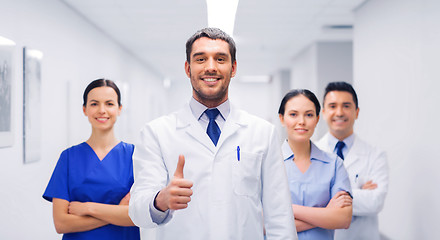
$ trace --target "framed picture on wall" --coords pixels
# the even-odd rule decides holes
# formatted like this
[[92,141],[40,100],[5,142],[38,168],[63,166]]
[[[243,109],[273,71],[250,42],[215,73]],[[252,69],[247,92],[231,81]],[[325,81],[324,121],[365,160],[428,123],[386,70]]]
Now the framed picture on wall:
[[15,43],[10,40],[0,36],[0,147],[9,147],[13,145],[12,116],[12,74],[13,54],[15,47]]
[[39,161],[41,157],[41,79],[41,64],[43,55],[41,51],[30,49],[25,47],[23,50],[23,135],[24,163],[27,163]]

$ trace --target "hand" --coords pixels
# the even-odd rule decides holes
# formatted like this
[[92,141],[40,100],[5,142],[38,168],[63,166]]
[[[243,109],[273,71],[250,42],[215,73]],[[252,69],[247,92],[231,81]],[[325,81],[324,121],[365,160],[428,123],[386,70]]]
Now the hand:
[[187,208],[188,204],[191,200],[191,197],[193,193],[191,189],[193,185],[192,181],[184,179],[183,170],[185,162],[185,159],[183,155],[180,155],[175,173],[174,172],[174,177],[166,187],[160,191],[155,200],[155,205],[159,210],[164,211],[170,209],[174,210],[183,209]]
[[334,196],[329,202],[326,207],[329,208],[341,208],[352,205],[352,199],[348,193],[344,191],[338,191]]
[[130,192],[126,194],[122,200],[121,198],[121,202],[120,200],[119,205],[129,205],[130,196]]
[[84,203],[75,201],[71,202],[70,201],[68,208],[68,213],[71,214],[79,216],[84,216],[89,215],[88,206],[89,208],[88,203]]
[[363,186],[362,184],[362,189],[371,190],[375,189],[377,188],[377,184],[372,182],[372,180],[367,181]]

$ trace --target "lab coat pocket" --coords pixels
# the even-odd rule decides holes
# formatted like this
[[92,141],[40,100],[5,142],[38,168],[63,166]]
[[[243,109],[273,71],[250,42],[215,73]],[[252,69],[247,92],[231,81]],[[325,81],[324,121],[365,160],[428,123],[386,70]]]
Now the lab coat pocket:
[[356,188],[361,189],[362,189],[362,186],[368,181],[369,181],[368,177],[363,173],[358,173],[351,177],[354,179],[354,185],[352,182],[352,186],[356,186]]
[[238,195],[245,196],[257,196],[260,191],[261,183],[261,170],[262,156],[263,155],[249,152],[241,151],[239,156],[234,156],[233,159],[232,169],[233,175],[234,192]]

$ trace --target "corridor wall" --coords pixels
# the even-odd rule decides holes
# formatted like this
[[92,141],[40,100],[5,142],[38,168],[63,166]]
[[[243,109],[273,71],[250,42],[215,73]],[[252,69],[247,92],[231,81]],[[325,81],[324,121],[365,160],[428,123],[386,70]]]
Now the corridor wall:
[[380,215],[380,229],[386,239],[440,239],[438,228],[438,219],[440,208],[437,203],[440,195],[437,185],[440,181],[438,171],[440,167],[439,136],[440,132],[438,104],[440,97],[438,93],[440,74],[439,60],[440,52],[440,2],[433,0],[416,1],[412,0],[391,0],[387,1],[369,0],[355,12],[354,43],[354,85],[359,95],[360,105],[359,120],[356,124],[356,132],[369,142],[387,151],[390,169],[390,179],[388,196],[383,210]]
[[[351,41],[318,41],[311,44],[293,58],[291,70],[291,83],[292,89],[301,88],[309,89],[316,95],[322,107],[323,102],[323,96],[325,87],[329,82],[338,81],[345,81],[351,83],[353,80],[353,45]],[[317,140],[324,135],[327,130],[327,125],[323,117],[321,118],[317,126],[314,134],[311,140]]]
[[[128,52],[60,1],[54,0],[15,0],[13,1],[3,1],[0,10],[0,36],[13,40],[16,44],[13,55],[12,110],[13,146],[0,149],[0,211],[2,216],[0,220],[0,239],[58,239],[62,237],[55,232],[52,217],[52,205],[41,197],[61,151],[66,148],[86,140],[90,133],[90,126],[82,111],[82,93],[87,84],[92,80],[103,77],[115,80],[123,92],[123,110],[116,127],[117,138],[129,142],[136,142],[140,127],[146,122],[167,110],[161,107],[160,103],[166,105],[160,76],[155,75],[148,65],[138,60],[133,54]],[[41,105],[41,160],[27,164],[23,163],[22,120],[23,116],[22,107],[23,99],[22,47],[40,50],[44,55],[42,62]]]

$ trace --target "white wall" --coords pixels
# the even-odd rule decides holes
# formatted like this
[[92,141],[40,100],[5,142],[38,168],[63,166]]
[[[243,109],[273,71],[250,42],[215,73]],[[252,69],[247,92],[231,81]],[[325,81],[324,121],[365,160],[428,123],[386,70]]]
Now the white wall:
[[317,61],[317,47],[316,43],[312,43],[311,45],[307,47],[303,50],[296,56],[294,58],[292,62],[291,75],[291,85],[292,89],[297,89],[302,88],[311,90],[312,92],[317,90],[318,86],[317,85],[318,81],[317,70],[318,72]]
[[[292,89],[304,88],[313,92],[320,101],[321,107],[322,107],[323,102],[322,102],[324,90],[327,84],[334,81],[345,81],[351,83],[353,78],[353,73],[352,42],[326,42],[322,41],[313,43],[297,55],[294,58],[292,62],[291,75],[291,83]],[[312,140],[316,140],[323,136],[327,130],[327,126],[325,121],[322,116],[315,130]]]
[[440,211],[438,204],[440,193],[438,186],[440,182],[440,157],[438,137],[440,133],[438,104],[440,100],[439,89],[440,69],[439,65],[440,47],[440,1],[390,0],[386,1],[372,0],[356,11],[354,38],[354,85],[360,98],[360,115],[356,127],[356,132],[368,141],[387,150],[390,168],[390,182],[388,195],[383,212],[380,215],[380,229],[384,235],[391,239],[440,239],[440,232],[438,228],[438,218]]
[[353,59],[352,42],[317,42],[317,67],[318,69],[317,74],[318,84],[319,86],[315,93],[316,93],[318,98],[322,101],[325,87],[329,82],[340,81],[344,81],[352,84],[353,78]]
[[[59,1],[55,0],[15,0],[13,1],[3,1],[0,10],[0,35],[16,42],[13,76],[12,105],[14,143],[12,147],[0,148],[0,239],[60,239],[53,226],[51,204],[41,197],[61,151],[70,146],[86,140],[90,133],[90,126],[82,113],[82,93],[87,84],[92,80],[102,77],[116,80],[122,90],[130,94],[122,96],[124,108],[116,127],[119,139],[129,142],[135,142],[142,124],[167,111],[161,79],[151,73],[147,67],[102,34]],[[42,66],[42,138],[41,161],[29,164],[23,164],[22,141],[22,50],[24,46],[42,51],[44,55]]]
[[229,98],[232,104],[252,114],[262,118],[272,123],[277,123],[278,119],[277,113],[280,96],[280,94],[277,90],[277,81],[272,81],[268,83],[250,83],[235,81],[234,82],[234,78],[231,82],[229,92]]

